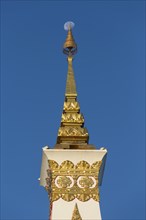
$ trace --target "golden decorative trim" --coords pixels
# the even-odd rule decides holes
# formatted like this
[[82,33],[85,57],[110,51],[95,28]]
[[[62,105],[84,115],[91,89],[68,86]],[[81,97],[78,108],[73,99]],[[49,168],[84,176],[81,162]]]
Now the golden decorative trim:
[[88,138],[88,132],[86,128],[83,128],[75,126],[67,126],[63,127],[60,127],[58,132],[58,136],[87,136]]
[[81,216],[79,212],[79,210],[77,204],[76,202],[73,213],[72,218],[71,220],[82,220]]
[[47,185],[46,188],[51,197],[52,201],[55,201],[61,198],[66,201],[71,201],[75,199],[76,198],[81,201],[83,202],[87,201],[92,198],[93,200],[98,201],[99,201],[98,177],[102,161],[98,161],[94,162],[91,166],[88,162],[84,161],[80,161],[75,166],[71,161],[67,160],[62,162],[60,166],[56,161],[52,160],[48,160],[49,166],[48,173],[48,177],[46,180]]
[[76,113],[64,113],[63,115],[62,113],[62,118],[61,122],[66,122],[71,123],[69,122],[73,123],[71,122],[78,123],[82,123],[80,124],[84,123],[84,119],[82,114]]
[[69,102],[64,102],[64,106],[63,110],[67,112],[69,111],[70,112],[71,111],[78,112],[80,109],[79,103],[75,101],[73,102],[74,101],[71,102],[67,101]]

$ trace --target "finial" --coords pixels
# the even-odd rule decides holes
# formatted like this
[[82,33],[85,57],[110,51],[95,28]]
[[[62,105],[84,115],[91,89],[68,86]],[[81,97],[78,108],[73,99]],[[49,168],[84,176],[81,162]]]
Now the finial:
[[73,56],[77,51],[77,45],[74,40],[72,33],[72,30],[75,25],[72,21],[69,21],[64,24],[64,29],[68,31],[67,37],[63,47],[63,52],[69,56]]
[[67,31],[73,29],[74,25],[75,26],[74,22],[70,21],[66,22],[64,25],[64,29]]

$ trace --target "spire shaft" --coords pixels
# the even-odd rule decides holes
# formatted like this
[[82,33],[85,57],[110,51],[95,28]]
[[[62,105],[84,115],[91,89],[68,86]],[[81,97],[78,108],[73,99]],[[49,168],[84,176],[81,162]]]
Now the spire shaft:
[[76,97],[77,95],[76,89],[76,85],[74,75],[72,64],[72,62],[73,58],[70,56],[68,58],[68,70],[67,77],[66,88],[66,92],[65,94],[66,98],[71,96],[72,97]]

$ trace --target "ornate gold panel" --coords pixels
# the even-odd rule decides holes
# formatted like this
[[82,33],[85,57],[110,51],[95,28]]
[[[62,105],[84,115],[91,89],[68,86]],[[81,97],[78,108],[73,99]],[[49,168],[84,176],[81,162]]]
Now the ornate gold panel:
[[88,162],[84,161],[81,161],[75,165],[70,161],[69,160],[63,161],[60,166],[56,161],[52,160],[48,160],[49,165],[49,169],[47,170],[48,174],[48,178],[46,180],[47,185],[46,188],[51,198],[51,201],[55,201],[61,198],[66,201],[71,201],[75,199],[76,198],[81,201],[83,202],[87,201],[92,198],[93,200],[98,201],[99,201],[98,177],[98,176],[102,161],[98,161],[94,162],[91,166]]

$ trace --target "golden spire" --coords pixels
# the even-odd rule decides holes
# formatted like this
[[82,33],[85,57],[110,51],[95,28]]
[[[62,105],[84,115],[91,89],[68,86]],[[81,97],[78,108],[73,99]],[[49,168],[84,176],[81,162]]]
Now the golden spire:
[[[68,69],[66,85],[65,99],[62,117],[61,120],[61,125],[58,132],[57,143],[58,144],[71,144],[75,145],[84,144],[84,145],[88,143],[89,136],[86,128],[84,128],[84,118],[80,111],[79,103],[77,101],[77,97],[76,86],[73,69],[72,64],[73,59],[73,55],[77,52],[77,45],[74,40],[72,33],[72,29],[75,23],[71,22],[66,22],[64,28],[69,31],[68,32],[66,40],[63,47],[63,51],[68,57],[67,56],[68,65]],[[79,148],[81,147],[76,147]]]

